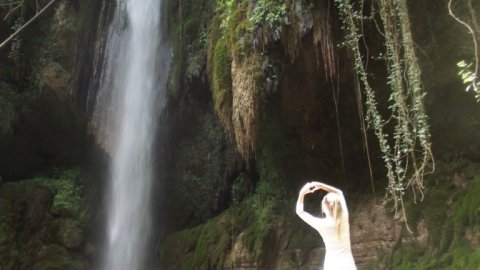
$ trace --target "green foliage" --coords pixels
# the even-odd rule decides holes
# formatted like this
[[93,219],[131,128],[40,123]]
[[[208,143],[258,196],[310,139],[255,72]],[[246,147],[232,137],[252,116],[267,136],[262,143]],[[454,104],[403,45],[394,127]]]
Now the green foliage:
[[225,29],[230,23],[232,14],[235,10],[235,6],[238,1],[236,0],[217,0],[216,3],[216,8],[215,12],[220,15],[219,16],[221,21],[220,26],[221,29]]
[[479,103],[480,101],[480,81],[477,77],[474,71],[473,63],[467,63],[463,60],[459,62],[458,61],[457,65],[459,69],[458,75],[461,77],[463,83],[467,86],[465,90],[468,92],[468,91],[473,90],[475,93],[475,97]]
[[220,26],[223,35],[227,38],[229,47],[232,51],[232,55],[242,55],[249,51],[252,46],[253,38],[252,33],[263,27],[266,32],[271,31],[279,31],[282,25],[288,22],[289,7],[284,1],[274,0],[261,0],[251,4],[247,1],[241,0],[216,0],[216,12],[221,21]]
[[[266,26],[272,29],[278,28],[283,23],[287,22],[288,12],[288,7],[285,2],[277,0],[261,0],[255,2],[252,9],[247,12],[246,17],[247,20],[250,24],[249,31],[255,31],[256,28]],[[221,27],[225,29],[234,21],[233,19],[235,12],[239,10],[239,8],[245,5],[247,1],[235,0],[217,0],[217,11],[220,15],[222,20]]]
[[82,186],[78,185],[78,180],[80,173],[78,170],[73,169],[71,170],[56,170],[52,178],[44,178],[40,177],[22,181],[18,184],[25,187],[37,185],[46,187],[50,189],[54,195],[52,208],[51,211],[56,214],[64,214],[77,217],[84,214],[79,211],[82,209],[83,201],[82,197],[83,193],[83,189]]
[[385,37],[386,59],[388,74],[388,82],[391,92],[389,109],[391,113],[394,127],[392,134],[388,134],[385,127],[388,123],[380,113],[376,99],[376,95],[369,81],[360,47],[361,29],[360,23],[363,19],[363,14],[354,8],[354,1],[348,0],[335,0],[341,16],[345,33],[345,44],[354,54],[354,67],[364,88],[366,100],[366,120],[373,130],[378,139],[387,172],[388,183],[386,200],[393,203],[396,211],[399,203],[403,209],[403,197],[407,188],[411,186],[414,193],[423,189],[423,176],[428,173],[433,161],[431,150],[430,135],[428,121],[423,105],[424,92],[421,86],[420,71],[414,51],[406,5],[405,0],[385,1],[378,1],[379,13],[383,23],[383,36]]
[[287,13],[288,9],[286,4],[282,1],[274,0],[261,0],[256,2],[256,4],[249,16],[249,21],[252,23],[251,30],[255,30],[255,28],[260,27],[265,25],[273,29],[279,27],[283,23],[287,22]]
[[246,229],[243,240],[247,247],[251,250],[256,259],[262,261],[264,253],[269,251],[266,247],[270,244],[267,240],[269,234],[276,224],[275,221],[278,216],[280,208],[283,204],[283,193],[271,183],[265,181],[261,181],[258,186],[254,195],[245,202],[248,208],[253,213],[253,220]]
[[[456,65],[460,68],[459,74],[464,82],[467,86],[466,90],[469,91],[471,88],[476,94],[476,99],[480,101],[479,87],[480,85],[479,77],[480,71],[480,48],[478,43],[480,39],[480,26],[478,23],[478,19],[477,10],[480,6],[473,4],[473,0],[459,1],[455,4],[461,3],[460,6],[453,7],[453,0],[448,0],[448,7],[449,15],[456,21],[466,28],[473,41],[474,60],[474,64],[467,64],[463,60]],[[462,9],[462,4],[465,11],[461,12],[457,15],[455,9]]]

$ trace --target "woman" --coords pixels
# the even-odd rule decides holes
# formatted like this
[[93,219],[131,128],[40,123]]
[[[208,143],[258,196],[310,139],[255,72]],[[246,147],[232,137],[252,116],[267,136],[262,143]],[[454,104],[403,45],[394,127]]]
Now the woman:
[[[300,191],[297,203],[296,210],[297,215],[319,232],[325,244],[326,251],[323,270],[356,270],[355,264],[351,250],[348,214],[346,203],[342,191],[338,189],[320,182],[309,182]],[[326,216],[323,218],[315,217],[304,211],[304,195],[315,192],[320,189],[324,190],[328,192],[323,198],[322,203],[322,211]]]

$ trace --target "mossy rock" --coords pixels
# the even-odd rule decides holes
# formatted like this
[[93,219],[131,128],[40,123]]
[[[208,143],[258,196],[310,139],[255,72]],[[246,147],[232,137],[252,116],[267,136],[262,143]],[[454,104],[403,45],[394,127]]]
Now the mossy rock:
[[82,200],[83,187],[77,183],[79,175],[78,170],[66,170],[68,171],[57,172],[53,179],[40,177],[22,181],[19,182],[20,185],[27,186],[37,185],[46,187],[50,189],[54,195],[53,202],[50,212],[56,216],[67,217],[76,217],[80,214],[80,210],[83,203]]
[[162,245],[160,258],[165,269],[223,269],[224,263],[230,248],[231,239],[229,231],[232,225],[231,222],[232,219],[229,213],[224,213],[218,217],[210,220],[205,223],[194,228],[181,231],[169,235]]
[[0,187],[0,265],[3,270],[50,269],[85,269],[85,259],[80,255],[85,241],[85,226],[88,215],[83,197],[78,170],[68,170],[64,171],[57,171],[52,178],[40,177],[21,181],[4,183]]
[[213,86],[212,91],[214,104],[216,111],[220,114],[228,114],[223,116],[223,118],[228,119],[231,117],[228,112],[231,112],[232,100],[232,94],[231,61],[228,49],[224,39],[220,39],[217,43],[215,47],[214,55],[213,59],[214,63],[213,72]]
[[65,247],[69,249],[75,249],[79,248],[84,241],[84,230],[82,229],[82,225],[80,221],[75,219],[68,218],[66,219],[63,218],[57,221],[57,235],[56,237],[58,242]]
[[429,241],[426,248],[414,242],[399,245],[390,256],[384,256],[388,269],[453,269],[480,269],[480,255],[478,239],[478,234],[468,237],[467,231],[474,232],[480,221],[480,174],[480,164],[463,159],[447,161],[437,161],[437,170],[433,175],[427,178],[428,183],[424,201],[418,204],[409,205],[409,223],[414,224],[423,219],[427,224]]
[[32,269],[41,270],[81,270],[85,269],[85,263],[75,258],[63,247],[59,245],[55,244],[51,244],[42,248],[38,255],[37,261],[34,265]]

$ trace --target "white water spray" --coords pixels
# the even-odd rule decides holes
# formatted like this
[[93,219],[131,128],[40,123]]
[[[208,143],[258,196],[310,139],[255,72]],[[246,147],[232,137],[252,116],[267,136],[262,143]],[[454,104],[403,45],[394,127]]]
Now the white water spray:
[[104,47],[101,71],[99,88],[94,113],[94,122],[99,140],[112,155],[112,161],[107,198],[107,216],[105,252],[101,265],[101,270],[143,270],[145,266],[147,247],[152,225],[151,214],[151,192],[153,177],[153,146],[157,125],[158,113],[163,108],[165,80],[169,64],[169,54],[161,39],[161,0],[117,0],[111,23],[105,40],[100,42]]

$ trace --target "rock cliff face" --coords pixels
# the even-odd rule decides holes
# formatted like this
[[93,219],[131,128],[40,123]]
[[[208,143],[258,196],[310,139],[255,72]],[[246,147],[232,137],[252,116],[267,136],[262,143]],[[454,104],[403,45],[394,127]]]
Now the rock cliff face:
[[[428,269],[432,267],[439,269],[451,269],[457,267],[472,269],[478,267],[479,259],[477,249],[479,245],[477,218],[475,217],[480,201],[474,198],[480,186],[480,167],[478,163],[460,159],[438,164],[438,171],[428,179],[428,185],[432,187],[426,190],[424,201],[414,206],[412,201],[408,201],[408,231],[404,219],[388,211],[383,204],[357,196],[349,202],[350,215],[352,251],[359,269]],[[321,269],[325,251],[319,235],[293,214],[293,207],[284,209],[271,220],[266,232],[259,230],[254,210],[245,209],[245,205],[237,205],[218,216],[196,227],[171,234],[162,245],[163,249],[160,255],[163,269]],[[315,213],[314,207],[309,211]]]
[[[0,136],[0,176],[8,180],[29,177],[33,172],[50,170],[55,166],[66,166],[82,162],[86,147],[85,117],[76,93],[84,91],[78,81],[89,79],[80,77],[81,68],[87,48],[91,19],[96,17],[94,1],[59,1],[22,32],[12,43],[0,51],[0,99],[2,116]],[[2,35],[11,33],[13,21],[23,16],[27,18],[35,13],[34,1],[25,1],[24,6],[9,15],[10,19],[0,25]],[[5,17],[9,7],[5,5],[0,8],[0,13]],[[37,1],[40,6],[46,1]]]
[[[160,245],[160,260],[164,269],[318,269],[323,263],[323,248],[319,236],[299,221],[293,214],[294,199],[301,183],[313,178],[320,178],[346,190],[351,208],[352,249],[360,269],[393,269],[409,265],[402,257],[423,263],[429,259],[438,265],[452,259],[432,251],[437,240],[450,242],[435,229],[433,220],[413,210],[407,214],[411,234],[407,231],[404,220],[388,211],[381,201],[385,184],[383,166],[374,136],[368,132],[377,201],[372,201],[372,190],[359,118],[364,118],[359,111],[351,58],[345,48],[338,46],[343,39],[335,8],[326,1],[287,2],[275,1],[177,1],[171,2],[171,22],[174,63],[171,86],[170,115],[171,133],[179,136],[166,136],[171,139],[172,164],[190,164],[166,169],[167,194],[177,194],[168,199],[175,210],[170,212],[167,206],[164,212],[167,220],[175,220],[166,230],[170,232]],[[443,161],[439,175],[429,178],[423,203],[413,204],[413,198],[406,197],[407,209],[444,208],[436,200],[442,197],[434,191],[448,189],[454,172],[445,168],[455,167],[461,157],[468,158],[474,163],[479,161],[477,135],[479,108],[472,97],[462,92],[462,86],[455,72],[451,72],[457,61],[469,53],[449,42],[454,39],[462,43],[468,39],[447,15],[447,1],[418,3],[409,1],[409,13],[427,95],[426,105],[431,121],[433,147],[436,158]],[[374,56],[382,50],[376,26],[365,23],[365,31],[372,82],[384,111],[387,105],[385,63]],[[217,151],[224,163],[217,163],[219,156],[211,156],[198,128],[206,120],[214,125],[210,138],[222,138],[222,151]],[[208,157],[201,164],[223,164],[223,169],[195,164],[193,152]],[[460,233],[476,244],[474,227]],[[205,211],[205,205],[213,205],[216,211]],[[188,187],[189,192],[182,197],[182,185]],[[442,228],[443,233],[454,228],[454,224]],[[453,193],[462,194],[463,190],[455,188]],[[437,178],[448,179],[439,184]],[[475,179],[467,185],[476,185]],[[225,195],[221,201],[217,194]]]
[[[249,232],[244,230],[231,238],[222,265],[217,265],[215,269],[234,269],[238,270],[261,269],[322,269],[325,250],[320,237],[316,231],[299,221],[297,217],[287,216],[280,216],[274,223],[266,238],[268,250],[261,250],[262,253],[268,253],[266,261],[259,261],[257,251],[251,247],[246,236]],[[372,201],[363,201],[360,206],[356,206],[351,213],[351,233],[352,251],[359,269],[390,269],[380,257],[387,254],[400,244],[406,244],[414,242],[419,243],[422,247],[427,248],[428,233],[424,220],[415,225],[415,233],[410,234],[406,231],[403,220],[396,218],[381,205]],[[166,269],[177,269],[184,265],[180,262],[189,257],[190,252],[196,253],[198,246],[191,246],[182,240],[178,240],[176,248],[168,252],[171,257],[176,257],[178,261]],[[227,231],[235,226],[222,226],[221,218],[216,225]],[[201,269],[205,268],[199,260],[196,265]],[[210,265],[204,269],[215,268],[212,261]],[[205,234],[209,234],[205,230],[201,230]]]

